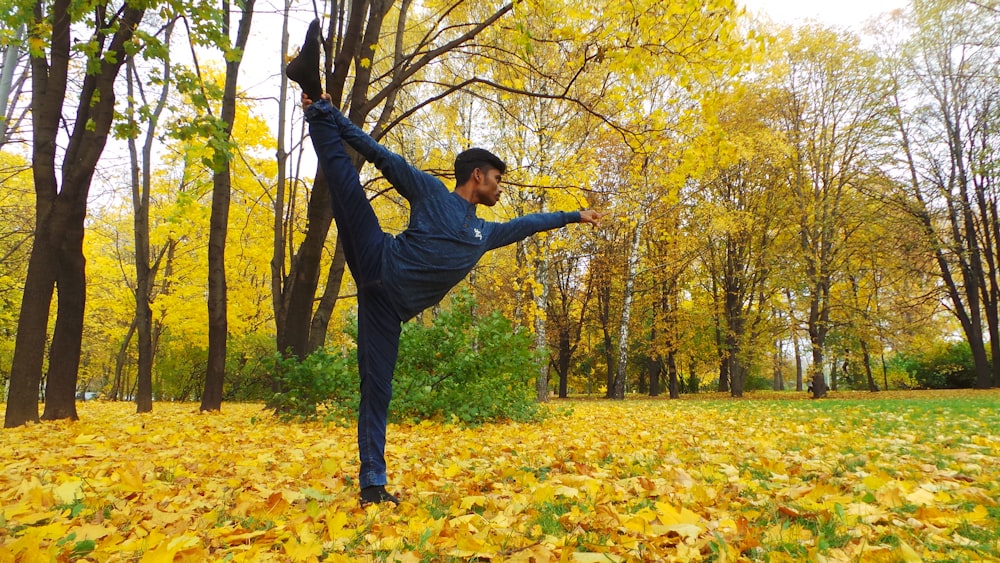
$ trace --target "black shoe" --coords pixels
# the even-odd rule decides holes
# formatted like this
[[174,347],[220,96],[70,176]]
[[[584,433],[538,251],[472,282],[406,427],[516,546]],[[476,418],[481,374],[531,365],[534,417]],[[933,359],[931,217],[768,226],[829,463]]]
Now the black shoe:
[[395,505],[399,505],[399,500],[385,490],[385,486],[371,486],[362,489],[360,495],[360,505],[363,507],[373,504],[379,504],[387,502],[391,502]]
[[285,73],[288,78],[298,84],[309,98],[315,102],[320,100],[323,92],[319,71],[321,44],[320,20],[316,19],[310,25],[307,31],[304,42],[298,55],[287,65]]

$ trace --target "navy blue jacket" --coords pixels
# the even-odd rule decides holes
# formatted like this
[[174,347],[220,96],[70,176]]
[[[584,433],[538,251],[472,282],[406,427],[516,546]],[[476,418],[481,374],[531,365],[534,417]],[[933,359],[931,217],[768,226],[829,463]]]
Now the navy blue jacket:
[[562,212],[529,214],[503,223],[486,221],[476,216],[476,207],[454,192],[447,189],[441,180],[410,165],[400,156],[383,147],[335,109],[334,113],[342,138],[368,161],[374,164],[391,184],[410,203],[410,218],[407,230],[397,235],[388,237],[382,257],[382,284],[394,301],[401,320],[408,320],[439,301],[471,271],[485,252],[517,242],[535,233],[562,227],[569,223],[580,222],[580,212]]

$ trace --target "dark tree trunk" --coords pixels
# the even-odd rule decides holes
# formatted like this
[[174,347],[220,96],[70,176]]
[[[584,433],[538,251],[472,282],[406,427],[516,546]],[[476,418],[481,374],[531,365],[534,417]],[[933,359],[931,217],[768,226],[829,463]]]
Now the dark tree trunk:
[[[54,287],[54,272],[56,265],[53,259],[54,252],[49,249],[46,239],[38,235],[52,230],[36,222],[36,233],[30,256],[15,342],[5,418],[5,427],[10,428],[39,420],[38,406],[43,363],[47,340],[47,324]],[[39,199],[39,210],[42,203]]]
[[[137,331],[137,376],[136,407],[138,413],[151,412],[153,407],[152,373],[153,359],[153,325],[151,304],[153,283],[157,266],[164,253],[162,251],[157,259],[157,265],[151,265],[149,215],[152,168],[152,152],[158,120],[166,104],[169,88],[171,65],[169,60],[163,60],[163,79],[156,105],[150,117],[142,150],[141,167],[138,161],[139,155],[134,138],[129,138],[129,147],[132,163],[132,189],[134,216],[134,232],[136,279],[135,297],[136,309],[134,325]],[[133,91],[135,81],[134,57],[129,57],[127,68],[129,73],[128,80],[130,116],[135,114],[130,100],[135,98]],[[164,43],[169,47],[174,23],[172,19],[166,26]]]
[[793,331],[793,352],[795,356],[796,376],[796,391],[803,391],[804,386],[803,367],[802,356],[797,336]]
[[680,396],[680,379],[676,363],[676,354],[672,351],[670,351],[667,356],[666,366],[668,374],[669,395],[671,399],[678,399]]
[[861,339],[862,359],[864,365],[869,391],[874,392],[880,391],[876,382],[875,382],[871,366],[871,358],[869,349],[864,339]]
[[320,271],[320,261],[322,257],[324,245],[333,219],[330,198],[325,177],[321,168],[318,168],[308,204],[307,211],[308,224],[305,236],[294,257],[284,287],[283,302],[285,306],[283,313],[284,330],[277,333],[278,350],[287,357],[303,358],[307,355],[310,326]]
[[561,324],[558,333],[558,348],[556,368],[559,377],[558,392],[559,399],[568,397],[568,376],[573,352],[573,348],[569,331],[569,327]]
[[719,362],[719,377],[718,392],[730,392],[730,383],[731,379],[730,368],[731,367],[725,351],[722,350]]
[[650,357],[647,361],[647,370],[649,382],[649,395],[653,397],[659,396],[661,392],[660,387],[660,377],[663,370],[663,362],[657,357]]
[[784,389],[783,370],[783,355],[781,343],[779,340],[775,346],[775,354],[773,370],[773,390],[779,391]]
[[[208,248],[208,354],[205,383],[200,410],[205,411],[220,410],[223,397],[228,331],[227,308],[227,287],[225,269],[225,254],[231,191],[231,156],[226,149],[217,148],[213,156],[213,191]],[[235,118],[237,81],[241,55],[226,63],[226,76],[220,117],[222,130],[216,133],[224,141],[229,139]],[[241,6],[241,17],[234,48],[240,52],[246,47],[253,15],[254,0],[245,0]],[[228,34],[228,5],[224,32]]]
[[306,350],[306,355],[310,354],[324,346],[331,316],[340,295],[340,289],[346,269],[346,260],[343,247],[339,240],[336,244],[333,258],[328,273],[326,286],[312,319],[309,332],[308,346]]
[[124,385],[124,373],[128,355],[128,350],[137,328],[137,320],[134,318],[119,348],[115,363],[114,381],[109,395],[112,399],[117,400],[123,399],[125,394]]
[[[329,190],[321,167],[317,167],[315,178],[307,206],[307,226],[304,239],[292,259],[288,274],[282,285],[280,298],[276,300],[282,305],[276,312],[277,333],[276,338],[278,350],[284,357],[303,358],[317,348],[321,335],[310,335],[315,322],[325,326],[330,319],[313,319],[313,309],[321,271],[320,262],[333,219]],[[346,25],[337,18],[331,18],[324,45],[326,66],[326,84],[334,104],[339,105],[343,97],[344,85],[351,62],[359,50],[366,9],[364,0],[350,0],[349,17],[343,37],[337,33],[338,26]],[[324,298],[335,303],[340,284],[333,288],[329,279]],[[273,391],[280,392],[280,381],[276,379],[272,382]],[[331,43],[335,39],[342,39],[338,49]],[[321,337],[325,342],[325,328]]]

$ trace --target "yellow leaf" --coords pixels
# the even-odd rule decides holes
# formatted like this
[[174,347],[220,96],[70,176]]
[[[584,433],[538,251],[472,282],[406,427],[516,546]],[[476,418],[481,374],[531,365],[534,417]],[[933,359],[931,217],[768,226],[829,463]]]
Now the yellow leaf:
[[62,504],[73,504],[75,501],[84,497],[82,490],[83,486],[83,480],[70,480],[53,489],[53,493],[58,501]]
[[117,474],[120,480],[120,485],[123,492],[130,493],[138,493],[144,490],[143,478],[136,466],[132,464],[128,464]]
[[302,542],[301,544],[297,538],[291,536],[283,545],[285,552],[291,561],[305,561],[317,558],[324,552],[321,544],[317,542]]
[[569,498],[578,498],[580,494],[579,490],[575,488],[566,486],[560,486],[555,488],[553,492],[554,495]]
[[471,534],[467,533],[459,533],[456,537],[458,549],[473,554],[477,554],[483,552],[486,546],[486,545],[483,541]]
[[72,528],[68,533],[74,533],[76,541],[91,540],[97,540],[105,537],[114,532],[115,529],[106,527],[98,524],[85,524]]
[[482,507],[486,507],[486,497],[479,495],[477,496],[470,496],[463,498],[460,507],[465,510],[469,509],[476,506]]
[[660,522],[665,525],[682,524],[699,524],[703,521],[701,516],[688,509],[683,507],[679,510],[675,509],[671,504],[663,502],[656,502],[657,516]]
[[862,480],[862,484],[868,489],[873,491],[877,491],[883,487],[886,481],[882,477],[875,475],[869,475]]
[[900,544],[898,548],[898,554],[904,563],[921,563],[923,559],[908,543],[901,539],[900,540]]
[[906,499],[909,503],[917,505],[929,505],[934,503],[935,499],[935,494],[922,488],[919,488],[913,492],[906,495]]

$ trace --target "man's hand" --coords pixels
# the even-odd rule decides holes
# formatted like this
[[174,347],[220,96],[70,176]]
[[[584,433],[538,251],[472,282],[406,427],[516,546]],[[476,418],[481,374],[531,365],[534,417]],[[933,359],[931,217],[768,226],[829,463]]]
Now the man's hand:
[[[301,97],[301,104],[304,112],[313,102],[308,96],[305,92],[302,92]],[[330,94],[324,93],[322,95],[322,99],[329,101],[331,100]]]
[[600,226],[600,221],[603,216],[603,214],[595,210],[580,210],[580,222],[596,226]]

